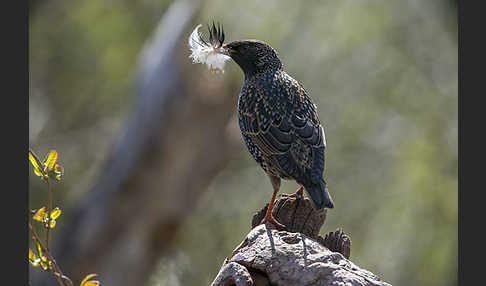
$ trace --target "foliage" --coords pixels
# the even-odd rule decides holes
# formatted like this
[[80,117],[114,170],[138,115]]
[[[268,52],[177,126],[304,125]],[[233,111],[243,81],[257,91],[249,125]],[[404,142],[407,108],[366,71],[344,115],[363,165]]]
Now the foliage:
[[[43,181],[47,184],[48,200],[48,206],[43,206],[38,209],[34,209],[30,210],[30,216],[29,229],[34,243],[36,247],[36,253],[29,247],[28,260],[32,266],[41,270],[51,273],[55,278],[60,286],[73,286],[74,284],[68,276],[64,275],[59,266],[51,255],[49,245],[49,240],[50,230],[56,227],[56,221],[60,216],[62,212],[59,207],[52,208],[52,190],[49,180],[61,181],[65,169],[57,163],[59,155],[56,150],[51,150],[42,163],[31,149],[28,156],[34,172]],[[80,286],[97,286],[101,283],[96,280],[90,280],[98,274],[88,274],[81,283]],[[41,239],[34,226],[34,221],[39,222],[41,226],[45,231],[45,240]]]

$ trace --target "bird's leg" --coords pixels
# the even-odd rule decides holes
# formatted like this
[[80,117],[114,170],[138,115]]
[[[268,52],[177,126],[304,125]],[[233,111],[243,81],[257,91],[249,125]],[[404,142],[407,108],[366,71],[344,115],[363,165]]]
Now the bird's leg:
[[274,189],[274,191],[270,202],[266,212],[265,216],[260,223],[261,224],[265,224],[266,222],[270,222],[277,226],[278,227],[285,228],[285,226],[277,221],[274,217],[272,213],[275,198],[278,191],[278,189]]
[[304,187],[301,186],[295,193],[288,195],[290,194],[281,194],[281,197],[289,198],[293,198],[302,199],[303,197],[303,193]]
[[269,222],[273,223],[276,226],[281,228],[285,228],[285,225],[282,224],[277,221],[274,217],[272,213],[273,208],[275,199],[280,187],[280,178],[275,177],[271,176],[273,177],[270,177],[274,190],[266,212],[265,216],[260,223],[260,225]]

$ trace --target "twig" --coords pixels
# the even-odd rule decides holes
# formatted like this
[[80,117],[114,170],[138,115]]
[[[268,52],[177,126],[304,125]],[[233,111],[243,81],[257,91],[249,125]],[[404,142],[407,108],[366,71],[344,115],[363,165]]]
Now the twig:
[[48,249],[45,247],[35,231],[33,227],[33,219],[31,214],[30,218],[29,227],[31,233],[32,233],[34,241],[40,245],[41,249],[45,252],[48,259],[51,262],[54,269],[50,269],[50,273],[54,275],[60,286],[65,286],[65,285],[61,279],[62,278],[69,282],[70,286],[74,286],[72,282],[67,276],[63,275],[63,274],[56,262],[52,257]]

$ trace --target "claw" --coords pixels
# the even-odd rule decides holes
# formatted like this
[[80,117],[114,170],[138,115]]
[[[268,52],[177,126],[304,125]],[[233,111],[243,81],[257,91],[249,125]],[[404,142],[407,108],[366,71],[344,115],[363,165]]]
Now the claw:
[[272,223],[279,228],[286,228],[286,226],[277,221],[271,213],[269,214],[271,215],[266,215],[262,220],[260,223],[260,225],[262,224],[266,224],[268,222]]

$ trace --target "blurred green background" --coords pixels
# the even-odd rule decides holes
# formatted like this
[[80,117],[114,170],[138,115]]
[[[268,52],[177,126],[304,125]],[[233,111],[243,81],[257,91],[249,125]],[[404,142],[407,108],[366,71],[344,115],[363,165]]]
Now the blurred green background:
[[[352,238],[351,261],[395,285],[457,285],[457,174],[458,120],[457,5],[456,1],[393,1],[381,0],[359,1],[237,1],[207,0],[198,18],[202,24],[214,19],[224,24],[227,41],[251,38],[264,40],[277,50],[287,72],[304,85],[317,105],[327,140],[325,176],[337,208],[330,211],[321,235],[340,227]],[[135,101],[134,78],[141,49],[172,1],[87,0],[83,1],[30,0],[30,53],[29,136],[30,146],[41,156],[55,147],[66,170],[65,182],[56,185],[56,201],[65,205],[66,213],[93,186],[109,151]],[[178,233],[168,255],[162,257],[148,285],[205,285],[212,281],[224,260],[249,230],[251,215],[269,200],[272,191],[268,179],[241,142],[240,154],[216,177]],[[31,175],[30,182],[30,204],[35,207],[44,197],[40,190],[45,188]],[[243,75],[235,63],[231,62],[226,65],[225,80],[241,84]],[[284,181],[281,192],[291,193],[297,189],[296,183]],[[206,69],[201,65],[193,65],[198,69]],[[233,128],[238,132],[236,121]]]

